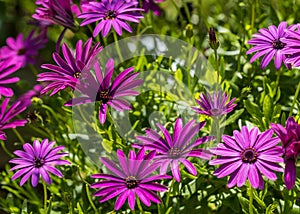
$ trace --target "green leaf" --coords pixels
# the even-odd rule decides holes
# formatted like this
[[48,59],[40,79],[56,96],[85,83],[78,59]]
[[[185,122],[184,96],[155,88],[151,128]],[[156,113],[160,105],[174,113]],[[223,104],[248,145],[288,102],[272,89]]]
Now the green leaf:
[[180,68],[176,70],[178,71],[175,72],[175,77],[178,81],[182,82],[183,78],[183,75],[181,69]]
[[236,111],[235,110],[234,114],[232,114],[227,120],[226,118],[225,125],[226,126],[234,122],[243,114],[244,110],[245,109],[240,109]]
[[[239,193],[238,196],[239,201],[241,206],[244,213],[249,214],[249,200],[244,197],[243,197],[241,193]],[[257,209],[253,206],[253,213],[258,214],[258,213]]]
[[263,117],[263,113],[262,115],[261,110],[258,105],[253,102],[249,100],[244,100],[244,105],[249,114],[254,117],[259,118]]
[[263,102],[263,112],[266,119],[266,122],[269,122],[271,120],[273,113],[273,103],[272,99],[270,95],[266,95]]
[[275,211],[279,204],[277,201],[275,201],[267,207],[266,210],[265,214],[273,214],[274,212],[272,211]]

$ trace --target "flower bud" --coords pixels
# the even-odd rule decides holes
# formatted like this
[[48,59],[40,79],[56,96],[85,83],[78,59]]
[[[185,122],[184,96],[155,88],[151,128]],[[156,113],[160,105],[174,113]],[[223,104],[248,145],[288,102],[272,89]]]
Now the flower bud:
[[211,48],[215,50],[218,49],[219,45],[219,41],[217,40],[214,28],[210,28],[209,33],[209,43]]

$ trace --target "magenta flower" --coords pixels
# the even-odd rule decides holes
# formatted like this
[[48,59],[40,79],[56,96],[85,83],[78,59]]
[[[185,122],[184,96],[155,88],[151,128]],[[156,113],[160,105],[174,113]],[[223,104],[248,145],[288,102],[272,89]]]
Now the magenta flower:
[[224,91],[224,95],[220,90],[217,95],[217,92],[214,92],[212,97],[209,93],[202,93],[200,96],[200,100],[195,99],[197,100],[196,101],[200,106],[200,108],[195,107],[191,107],[199,114],[201,114],[206,115],[212,117],[219,117],[228,113],[232,111],[237,104],[233,104],[236,99],[234,98],[228,102],[229,98],[229,97]]
[[284,151],[285,166],[284,175],[284,181],[288,190],[292,189],[294,187],[296,179],[296,161],[298,156],[299,158],[300,154],[300,124],[299,124],[295,121],[293,117],[289,117],[287,121],[286,122],[286,128],[285,128],[280,124],[271,124],[272,129],[273,129],[276,134],[280,139],[282,143],[282,147]]
[[219,178],[227,176],[231,174],[231,176],[228,182],[228,187],[230,188],[236,185],[239,187],[243,186],[247,178],[248,178],[252,187],[263,189],[264,187],[264,182],[261,174],[262,174],[271,180],[277,180],[276,174],[272,171],[282,172],[284,170],[276,163],[283,162],[283,158],[280,157],[283,152],[280,146],[275,146],[279,143],[280,139],[277,137],[272,138],[273,132],[271,129],[259,134],[258,132],[258,128],[254,128],[249,131],[245,125],[241,130],[241,132],[233,131],[234,137],[226,135],[222,136],[224,143],[220,143],[217,148],[213,149],[211,151],[219,157],[209,162],[210,165],[222,165],[213,173]]
[[30,33],[26,39],[24,39],[24,35],[21,33],[19,33],[16,39],[10,37],[6,39],[7,46],[2,47],[0,50],[0,60],[7,60],[12,61],[15,63],[20,63],[20,66],[23,67],[28,63],[32,64],[36,61],[35,60],[38,55],[38,50],[44,47],[44,46],[47,41],[46,35],[46,31],[44,31],[40,34],[35,37],[34,36],[35,31],[34,30],[30,32]]
[[145,13],[146,13],[150,10],[154,12],[153,13],[157,16],[160,16],[161,14],[161,10],[159,6],[156,4],[162,2],[166,1],[164,0],[144,0],[142,5],[142,9],[143,8]]
[[11,99],[8,98],[4,99],[0,106],[0,140],[6,140],[6,136],[4,131],[2,130],[15,128],[19,126],[23,126],[26,124],[27,120],[21,119],[11,121],[13,118],[22,112],[26,109],[26,107],[23,103],[19,101],[15,102],[8,108],[8,104],[10,100]]
[[118,196],[115,205],[115,210],[119,210],[123,205],[127,199],[130,209],[134,210],[136,198],[137,197],[147,206],[151,206],[151,201],[155,203],[161,203],[160,198],[155,193],[155,191],[165,191],[169,188],[154,181],[164,179],[170,179],[172,176],[164,175],[155,175],[151,174],[158,168],[158,165],[151,163],[151,160],[156,153],[151,152],[145,156],[143,148],[136,154],[131,149],[128,159],[121,150],[117,150],[118,164],[109,159],[104,157],[100,158],[102,162],[113,174],[96,174],[92,175],[92,178],[106,179],[105,180],[97,182],[91,185],[92,188],[101,188],[93,194],[96,196],[100,196],[100,204],[114,197]]
[[42,90],[42,94],[52,90],[51,96],[64,89],[67,87],[74,89],[76,85],[78,80],[81,76],[83,70],[88,70],[92,68],[94,64],[98,54],[102,50],[102,46],[100,46],[100,43],[96,43],[92,48],[92,38],[90,38],[83,46],[81,40],[78,41],[76,45],[76,50],[74,54],[72,52],[70,48],[64,43],[62,47],[62,51],[64,59],[61,58],[58,53],[54,52],[53,54],[53,58],[57,65],[48,64],[44,64],[40,67],[53,71],[51,72],[45,72],[38,75],[38,81],[42,81],[50,83]]
[[9,75],[15,72],[20,68],[20,64],[16,63],[13,63],[13,64],[7,60],[5,61],[0,61],[0,100],[2,96],[9,97],[13,96],[13,94],[14,94],[12,89],[7,87],[7,84],[10,84],[15,83],[19,81],[19,78],[17,77],[9,77]]
[[109,105],[115,109],[119,111],[127,110],[131,110],[131,105],[125,100],[121,97],[128,96],[138,96],[139,92],[132,90],[142,84],[143,80],[139,79],[135,79],[140,73],[130,73],[135,69],[132,67],[126,69],[118,75],[116,77],[110,84],[113,75],[114,69],[114,62],[112,58],[106,63],[106,70],[103,75],[98,63],[95,64],[95,74],[96,78],[93,77],[93,75],[87,75],[86,80],[76,86],[76,89],[81,92],[84,96],[72,99],[65,104],[65,106],[79,105],[84,103],[99,102],[101,103],[99,111],[99,120],[102,125],[106,121],[107,105]]
[[281,39],[283,43],[284,42],[286,44],[283,50],[282,50],[284,54],[288,55],[289,57],[285,59],[285,63],[291,64],[291,65],[295,67],[299,67],[300,65],[300,48],[299,44],[300,38],[300,32],[299,27],[300,29],[300,24],[295,25],[295,27],[297,27],[297,31],[294,30],[294,28],[290,29],[289,29],[285,31],[287,36],[286,37]]
[[195,120],[191,120],[183,128],[182,121],[179,117],[175,123],[173,137],[171,137],[170,133],[166,129],[166,128],[159,124],[157,124],[164,136],[163,138],[155,131],[151,129],[146,130],[146,136],[137,136],[136,138],[142,142],[141,144],[133,145],[137,147],[143,146],[147,150],[156,150],[157,154],[155,158],[157,163],[159,163],[160,167],[160,173],[165,175],[169,166],[176,181],[180,182],[180,168],[179,163],[182,163],[192,175],[197,175],[196,169],[192,163],[186,157],[196,157],[206,159],[210,159],[211,153],[204,149],[200,148],[196,148],[197,146],[215,138],[209,136],[207,137],[199,138],[189,144],[191,140],[199,131],[205,124],[205,122],[202,122],[199,124],[194,125]]
[[17,99],[20,101],[27,107],[31,105],[32,103],[31,101],[33,97],[39,97],[41,95],[41,91],[43,88],[44,87],[40,84],[36,85],[35,85],[32,90],[30,90],[24,94],[20,97]]
[[136,1],[128,2],[124,1],[114,0],[104,0],[101,2],[91,2],[84,7],[90,11],[85,12],[77,17],[85,19],[80,25],[82,26],[98,21],[100,22],[97,25],[94,30],[93,35],[95,38],[101,30],[104,38],[108,33],[112,26],[118,35],[122,36],[122,28],[131,33],[132,31],[130,26],[126,21],[138,23],[140,18],[143,18],[143,16],[135,12],[142,11],[142,9],[134,7],[139,3]]
[[47,26],[48,25],[57,24],[65,27],[71,29],[75,28],[74,20],[71,8],[71,0],[37,0],[36,4],[41,6],[36,9],[36,12],[32,17]]
[[[250,54],[256,52],[252,57],[250,60],[250,64],[251,63],[257,59],[264,55],[264,56],[261,62],[261,69],[263,69],[269,64],[273,57],[274,57],[274,64],[276,69],[279,70],[280,67],[282,63],[282,61],[285,61],[286,57],[282,50],[285,47],[286,43],[284,43],[282,39],[286,37],[288,35],[284,32],[287,28],[287,23],[285,22],[281,22],[278,27],[277,29],[277,27],[273,25],[271,26],[267,29],[264,28],[259,30],[259,33],[253,34],[254,38],[249,40],[247,44],[256,45],[250,49],[246,52],[246,54]],[[289,68],[289,66],[285,63],[287,68]]]
[[33,143],[33,147],[28,143],[24,144],[23,147],[24,151],[18,150],[13,153],[19,158],[15,158],[9,161],[9,162],[17,165],[9,170],[12,171],[18,169],[18,171],[12,176],[12,180],[14,180],[22,176],[23,176],[20,183],[21,187],[29,178],[31,175],[31,183],[33,187],[37,186],[40,175],[47,184],[51,184],[52,182],[49,172],[59,177],[63,177],[62,173],[54,167],[57,165],[63,165],[70,164],[70,162],[65,160],[60,159],[68,154],[66,153],[57,153],[65,148],[62,146],[54,147],[55,141],[48,142],[48,139],[44,139],[41,144],[37,139]]

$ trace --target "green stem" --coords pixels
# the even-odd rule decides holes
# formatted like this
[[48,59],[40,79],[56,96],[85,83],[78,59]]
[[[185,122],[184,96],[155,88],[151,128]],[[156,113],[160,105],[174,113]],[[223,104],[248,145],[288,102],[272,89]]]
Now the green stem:
[[4,152],[12,158],[15,156],[6,148],[5,143],[4,141],[0,140],[0,143],[2,148]]
[[275,96],[278,90],[279,84],[279,83],[281,72],[281,70],[280,70],[278,71],[277,72],[277,76],[275,84]]
[[167,210],[170,198],[171,190],[174,188],[172,188],[175,181],[175,179],[173,178],[170,185],[169,191],[168,191],[165,205],[165,206]]
[[298,97],[300,89],[300,81],[299,83],[296,90],[292,104],[289,114],[289,118],[291,116],[294,108],[294,106]]
[[219,66],[219,62],[217,50],[218,49],[214,49],[215,61],[216,68],[217,74],[217,85],[216,89],[218,92],[218,88],[220,83],[219,79],[220,81],[220,75]]
[[14,129],[12,129],[15,134],[22,144],[25,144],[25,141],[21,135],[17,130],[15,127]]
[[86,184],[86,189],[88,200],[96,214],[100,214],[99,213],[94,204],[91,197],[89,190],[89,184]]
[[253,0],[252,5],[251,20],[251,33],[255,32],[254,31],[254,27],[255,17],[255,5],[254,0]]
[[184,19],[181,13],[179,8],[174,0],[171,0],[172,3],[176,9],[179,15],[181,23],[182,24]]
[[221,140],[220,124],[220,122],[219,118],[213,118],[214,123],[215,121],[216,133],[216,138],[217,144],[219,144]]
[[253,214],[253,190],[251,185],[249,181],[248,183],[249,187],[248,185],[249,191],[249,214]]
[[44,213],[47,214],[47,187],[45,181],[42,181],[44,194]]
[[139,199],[137,196],[137,204],[141,214],[144,214],[144,212]]
[[115,31],[113,31],[114,40],[116,44],[117,52],[120,58],[121,62],[125,61],[124,60],[122,55],[121,52],[118,40],[117,35]]

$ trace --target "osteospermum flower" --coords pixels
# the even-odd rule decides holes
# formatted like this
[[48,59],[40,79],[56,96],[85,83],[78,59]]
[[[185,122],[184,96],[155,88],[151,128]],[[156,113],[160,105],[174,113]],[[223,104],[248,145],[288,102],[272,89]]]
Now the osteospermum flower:
[[[286,37],[281,39],[281,41],[285,43],[285,46],[283,50],[282,50],[284,54],[288,55],[289,57],[285,59],[285,63],[291,64],[291,65],[295,67],[299,67],[300,65],[300,44],[299,46],[300,38],[300,24],[298,24],[294,26],[294,28],[286,30],[285,32],[287,36]],[[294,29],[297,28],[297,30]]]
[[191,140],[199,131],[205,124],[205,121],[195,125],[195,120],[192,120],[183,127],[181,118],[178,118],[175,123],[173,135],[172,137],[165,127],[159,124],[157,124],[164,136],[163,138],[155,131],[151,129],[146,130],[146,136],[137,136],[136,138],[142,142],[139,146],[139,144],[134,145],[138,147],[141,146],[148,150],[156,150],[157,154],[155,158],[160,165],[160,173],[165,174],[169,166],[176,181],[180,182],[180,168],[179,163],[182,163],[192,175],[196,175],[197,173],[196,169],[192,163],[186,157],[196,157],[205,159],[209,159],[211,157],[211,153],[201,148],[196,148],[197,146],[213,139],[214,138],[209,136],[207,137],[199,138],[194,141],[190,142]]
[[142,148],[136,155],[134,151],[130,151],[128,158],[125,155],[121,150],[117,150],[118,162],[120,163],[116,163],[109,159],[104,157],[101,158],[102,163],[110,170],[112,174],[96,174],[92,175],[92,178],[106,179],[90,185],[93,188],[101,188],[93,194],[96,196],[100,196],[100,203],[102,203],[117,196],[118,196],[115,205],[115,210],[119,210],[123,205],[127,199],[130,208],[134,210],[136,199],[137,196],[146,206],[151,206],[151,201],[155,203],[161,203],[160,198],[154,193],[157,191],[165,191],[169,188],[156,182],[154,182],[162,179],[168,179],[172,176],[164,175],[154,175],[152,174],[159,166],[150,162],[153,157],[155,152],[151,152],[145,156],[144,150]]
[[161,14],[161,10],[159,6],[156,4],[159,3],[166,1],[164,0],[144,0],[142,5],[142,9],[143,8],[145,13],[146,13],[150,10],[154,12],[153,13],[157,16],[160,16]]
[[[286,57],[282,50],[284,48],[286,44],[282,39],[286,37],[288,35],[284,32],[287,28],[287,23],[285,22],[281,22],[278,27],[277,29],[277,27],[273,25],[268,27],[268,29],[263,28],[259,30],[259,33],[253,34],[253,38],[248,41],[248,44],[254,45],[254,47],[250,48],[246,53],[246,54],[250,54],[256,52],[252,57],[251,56],[250,63],[251,63],[257,59],[264,55],[264,56],[261,62],[261,69],[264,69],[270,62],[274,57],[274,64],[276,69],[279,70],[280,67],[282,63],[282,61],[285,61]],[[286,64],[287,68],[289,68],[290,67]]]
[[15,72],[20,68],[20,64],[16,63],[9,62],[8,60],[4,61],[0,61],[0,98],[3,96],[7,97],[11,97],[14,94],[12,89],[7,87],[7,84],[10,84],[15,83],[19,81],[19,78],[17,77],[9,77],[9,75]]
[[94,22],[99,21],[93,32],[93,36],[96,37],[101,30],[104,38],[108,33],[112,26],[118,35],[122,35],[122,28],[131,33],[132,31],[131,27],[126,21],[138,23],[140,18],[143,18],[143,16],[135,12],[142,11],[142,9],[134,7],[139,3],[136,1],[128,2],[124,1],[114,0],[104,0],[101,2],[91,2],[84,7],[90,11],[85,12],[77,17],[85,19],[80,25],[83,26]]
[[53,53],[53,58],[57,65],[48,64],[44,64],[40,67],[53,71],[51,72],[45,72],[38,75],[38,81],[48,82],[49,84],[42,90],[42,94],[52,90],[51,96],[55,94],[59,91],[64,89],[67,87],[74,89],[76,85],[78,80],[82,75],[82,71],[91,69],[96,61],[98,53],[103,49],[99,42],[92,46],[92,38],[91,38],[83,45],[81,40],[78,41],[76,45],[76,50],[74,54],[70,48],[64,43],[62,47],[62,51],[64,59],[56,52]]
[[6,135],[4,131],[2,130],[15,128],[19,126],[23,126],[26,124],[27,120],[21,119],[11,121],[13,118],[22,112],[26,109],[26,107],[21,101],[17,101],[13,103],[9,108],[8,105],[8,104],[10,100],[11,99],[7,98],[5,99],[4,99],[0,106],[0,140],[6,140]]
[[32,89],[28,91],[20,97],[17,99],[20,101],[27,107],[31,105],[32,103],[32,98],[35,97],[39,97],[41,93],[41,91],[44,87],[40,84],[38,84],[34,86],[33,89]]
[[241,132],[233,131],[234,137],[226,135],[221,136],[224,142],[219,144],[216,148],[211,151],[219,157],[209,162],[210,165],[222,165],[213,174],[220,178],[230,175],[231,176],[228,182],[228,187],[230,188],[236,185],[239,187],[243,186],[243,185],[248,178],[252,187],[263,189],[264,187],[264,182],[261,174],[262,174],[272,181],[277,179],[276,175],[273,171],[283,172],[283,169],[276,163],[283,162],[283,158],[281,156],[283,152],[280,146],[276,146],[281,140],[277,137],[272,138],[273,132],[271,129],[262,133],[258,133],[258,128],[253,128],[250,130],[245,126],[241,128]]
[[36,4],[41,6],[36,9],[36,12],[32,17],[37,20],[41,22],[45,25],[57,24],[65,27],[71,29],[75,28],[74,20],[71,8],[71,0],[36,0]]
[[299,124],[295,121],[293,117],[289,117],[287,121],[286,122],[286,128],[285,128],[280,124],[271,124],[272,129],[273,129],[276,134],[280,139],[282,143],[282,147],[284,151],[285,166],[284,175],[284,181],[288,190],[292,189],[294,187],[297,175],[296,174],[296,161],[298,156],[299,158],[300,154],[300,124]]
[[232,111],[236,105],[235,103],[234,105],[235,98],[229,101],[229,97],[224,91],[223,95],[221,91],[217,92],[214,92],[212,97],[209,93],[202,93],[199,100],[196,99],[196,101],[200,106],[200,108],[195,107],[191,107],[199,114],[201,114],[213,117],[219,117],[228,113]]
[[33,64],[38,54],[38,50],[44,47],[44,46],[47,41],[46,35],[46,31],[45,30],[38,35],[34,36],[35,30],[31,31],[27,38],[24,39],[24,35],[21,33],[19,33],[16,39],[10,37],[6,39],[7,46],[2,47],[0,50],[0,60],[4,60],[5,61],[7,60],[12,61],[15,63],[20,63],[20,66],[23,67],[28,63]]
[[121,97],[128,96],[137,96],[139,92],[132,90],[137,87],[143,83],[143,79],[134,79],[140,74],[131,72],[135,69],[132,67],[128,68],[123,71],[111,82],[114,70],[114,62],[112,58],[107,62],[105,72],[103,75],[98,63],[95,64],[95,74],[96,78],[92,75],[87,75],[86,80],[76,86],[76,89],[83,94],[83,96],[75,98],[67,102],[65,106],[79,105],[85,103],[100,102],[99,117],[99,121],[103,124],[106,120],[107,106],[109,105],[115,109],[119,111],[127,110],[131,110],[131,105],[125,100]]
[[49,172],[59,177],[63,177],[62,173],[54,167],[57,165],[66,165],[71,163],[65,160],[60,159],[68,154],[66,153],[57,153],[65,148],[62,146],[54,147],[55,141],[48,142],[48,139],[44,139],[41,144],[38,140],[33,141],[33,146],[28,143],[24,144],[23,147],[24,151],[18,150],[13,153],[19,158],[15,158],[9,161],[9,162],[17,165],[9,170],[12,171],[18,169],[18,171],[12,176],[12,180],[14,180],[22,176],[23,176],[21,180],[20,185],[21,187],[31,176],[31,183],[33,187],[37,186],[40,177],[40,175],[47,184],[51,184],[52,180],[49,174]]

